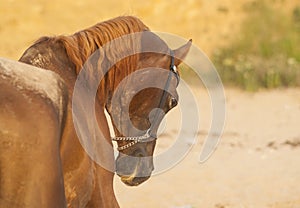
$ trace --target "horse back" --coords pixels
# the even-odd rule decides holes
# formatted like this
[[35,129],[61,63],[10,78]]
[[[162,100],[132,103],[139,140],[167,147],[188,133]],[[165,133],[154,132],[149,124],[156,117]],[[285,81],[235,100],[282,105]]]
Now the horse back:
[[24,64],[18,62],[0,58],[0,207],[65,207],[65,200],[63,178],[59,150],[61,134],[64,123],[65,111],[68,95],[63,82],[55,73]]

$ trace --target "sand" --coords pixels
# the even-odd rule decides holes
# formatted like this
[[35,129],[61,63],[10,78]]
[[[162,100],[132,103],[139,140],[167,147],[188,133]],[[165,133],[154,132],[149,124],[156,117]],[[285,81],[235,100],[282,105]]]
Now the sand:
[[[203,115],[198,136],[198,141],[184,159],[175,167],[161,174],[153,176],[150,180],[138,187],[131,188],[123,185],[117,177],[115,181],[116,191],[121,207],[128,208],[140,207],[159,208],[196,208],[200,207],[215,208],[300,208],[300,133],[299,129],[300,117],[300,89],[289,89],[255,92],[257,93],[247,93],[233,89],[225,89],[226,97],[226,113],[227,117],[224,131],[216,150],[206,162],[199,164],[199,157],[203,143],[209,129],[209,116]],[[158,152],[168,151],[166,144],[171,145],[175,140],[167,133],[158,139]],[[209,97],[203,96],[199,102],[203,112],[211,110],[205,103]],[[176,120],[176,114],[171,114],[167,120]],[[199,89],[204,95],[206,94]]]

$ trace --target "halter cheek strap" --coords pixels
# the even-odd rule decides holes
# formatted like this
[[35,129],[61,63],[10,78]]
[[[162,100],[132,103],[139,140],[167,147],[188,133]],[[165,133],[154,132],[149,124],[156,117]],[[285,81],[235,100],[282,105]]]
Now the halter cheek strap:
[[170,52],[171,58],[170,71],[174,73],[177,80],[177,86],[178,86],[180,79],[179,75],[177,71],[177,68],[175,64],[174,52],[172,49]]
[[[128,143],[127,144],[117,148],[120,151],[124,150],[138,143],[148,142],[152,141],[156,139],[156,137],[151,134],[154,127],[157,126],[157,122],[159,122],[159,113],[157,113],[155,117],[154,122],[150,127],[145,133],[144,135],[140,136],[135,136],[127,137],[129,136],[119,137],[112,137],[112,141],[132,141]],[[172,77],[175,73],[175,76],[177,80],[177,85],[179,84],[180,78],[177,71],[177,67],[175,66],[175,62],[174,53],[171,49],[170,54],[171,58],[171,62],[170,64],[168,78],[164,88],[163,94],[160,101],[158,108],[162,108],[166,101],[167,97],[167,91],[169,88]]]

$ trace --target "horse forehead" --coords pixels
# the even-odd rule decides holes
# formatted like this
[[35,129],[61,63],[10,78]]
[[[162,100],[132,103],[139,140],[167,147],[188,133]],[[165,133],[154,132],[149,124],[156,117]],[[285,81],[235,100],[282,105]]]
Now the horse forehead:
[[65,102],[63,96],[66,92],[65,86],[63,81],[58,75],[53,72],[39,68],[26,64],[19,62],[3,58],[0,58],[0,78],[9,80],[13,85],[17,89],[21,91],[29,91],[39,95],[42,97],[50,99],[55,107],[60,111],[60,115],[64,114],[63,113],[63,103]]

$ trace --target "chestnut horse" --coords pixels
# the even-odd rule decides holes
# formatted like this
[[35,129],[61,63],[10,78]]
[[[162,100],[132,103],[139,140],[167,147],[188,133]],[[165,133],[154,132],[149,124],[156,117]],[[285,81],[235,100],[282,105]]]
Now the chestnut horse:
[[[163,40],[153,33],[138,18],[130,16],[122,16],[98,24],[69,36],[43,37],[26,50],[19,61],[55,72],[63,79],[68,89],[69,99],[66,111],[66,121],[62,133],[60,148],[65,194],[68,207],[119,207],[113,191],[113,185],[114,169],[124,183],[131,186],[136,186],[148,179],[153,171],[153,164],[152,157],[156,141],[156,132],[162,117],[155,114],[152,120],[149,116],[153,109],[159,108],[164,114],[177,105],[178,96],[175,91],[179,80],[176,68],[186,56],[191,45],[191,41],[175,50],[171,50]],[[74,103],[72,103],[76,82],[81,72],[92,55],[99,51],[98,55],[94,56],[92,65],[93,71],[85,77],[88,82],[103,75],[103,79],[98,83],[94,105],[95,117],[102,136],[91,133],[91,137],[95,137],[98,143],[108,143],[110,148],[101,148],[101,161],[108,165],[104,168],[83,145],[82,139],[74,124]],[[134,96],[127,96],[132,85],[122,85],[124,79],[135,72],[143,69],[147,70],[144,77],[136,81],[137,84],[163,83],[167,90],[151,87],[135,92]],[[106,110],[111,117],[116,137],[112,139],[117,141],[119,154],[115,162],[112,145],[112,140],[109,130],[108,122],[105,116]],[[106,47],[112,41],[126,35],[138,33],[141,35],[126,38],[114,47],[110,46]],[[87,108],[81,107],[78,111],[89,126],[89,116],[85,116],[84,112]],[[146,75],[158,69],[168,74],[166,75],[160,71],[155,77]],[[119,98],[113,99],[116,91],[121,92]],[[130,119],[130,124],[123,119],[126,113]],[[129,55],[119,59],[121,53],[128,53]],[[83,91],[81,101],[85,101],[85,95]],[[129,106],[124,106],[123,101],[129,103]],[[89,146],[96,149],[95,145]],[[102,72],[108,68],[108,72]],[[119,84],[123,86],[120,90]],[[89,127],[87,129],[95,131]]]

